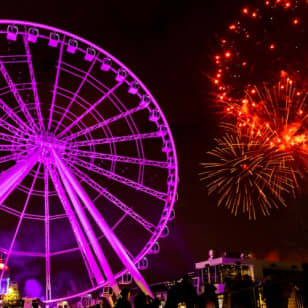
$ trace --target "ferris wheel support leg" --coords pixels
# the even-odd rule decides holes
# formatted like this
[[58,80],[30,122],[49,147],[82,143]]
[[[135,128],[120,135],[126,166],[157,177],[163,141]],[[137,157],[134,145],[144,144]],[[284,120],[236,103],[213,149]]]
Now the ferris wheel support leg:
[[3,174],[0,179],[0,204],[2,204],[9,195],[22,181],[34,166],[37,162],[41,151],[37,151],[26,160],[18,163],[16,165],[12,167]]
[[95,236],[95,234],[88,220],[76,195],[74,191],[70,185],[65,175],[60,171],[61,178],[71,200],[73,204],[77,214],[80,219],[87,234],[94,251],[103,269],[107,279],[108,280],[116,295],[120,294],[120,290],[113,274],[110,266]]
[[[59,171],[61,179],[68,194],[79,218],[94,250],[99,261],[110,284],[114,291],[117,296],[120,292],[120,290],[113,274],[110,266],[100,246],[93,230],[87,218],[82,206],[79,201],[77,196],[73,188],[70,184],[70,180],[66,177],[66,173],[62,169],[56,159],[56,165]],[[54,153],[55,159],[57,154]]]
[[102,283],[104,280],[98,265],[92,252],[87,242],[86,238],[76,217],[73,211],[69,201],[65,193],[65,191],[61,183],[55,170],[52,170],[50,166],[48,167],[51,178],[60,200],[66,213],[69,218],[69,221],[71,225],[78,245],[83,257],[85,258],[87,269],[89,266],[90,273],[92,273],[88,275],[94,276],[97,284]]
[[76,178],[71,171],[63,162],[58,155],[54,149],[52,149],[55,161],[58,167],[62,172],[65,176],[70,184],[83,202],[89,212],[95,220],[97,224],[113,249],[116,253],[123,264],[125,266],[132,276],[132,277],[141,290],[147,295],[154,297],[149,287],[133,262],[127,254],[126,249],[114,233],[105,220],[101,215],[95,206],[92,201]]

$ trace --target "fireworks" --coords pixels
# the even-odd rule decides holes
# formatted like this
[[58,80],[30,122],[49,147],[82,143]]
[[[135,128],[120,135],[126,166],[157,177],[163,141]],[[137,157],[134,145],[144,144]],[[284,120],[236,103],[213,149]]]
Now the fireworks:
[[208,190],[209,194],[216,193],[220,196],[218,202],[218,206],[223,205],[230,209],[232,213],[236,215],[239,210],[249,215],[249,218],[256,219],[256,208],[259,207],[264,215],[269,215],[272,207],[278,208],[279,204],[286,206],[284,196],[294,191],[295,187],[295,181],[293,171],[288,167],[293,160],[292,156],[277,150],[273,150],[264,142],[264,138],[260,137],[253,139],[249,136],[240,134],[236,135],[227,134],[221,138],[216,140],[217,144],[215,148],[208,153],[210,157],[211,161],[203,164],[204,170],[201,174],[201,179],[208,181]]
[[298,157],[303,157],[308,154],[307,147],[308,136],[307,135],[308,130],[307,93],[297,90],[293,85],[293,81],[289,77],[270,87],[264,84],[262,87],[254,87],[247,91],[245,97],[241,100],[228,100],[225,102],[226,106],[225,111],[227,118],[235,120],[238,128],[245,129],[251,137],[271,134],[263,141],[268,145],[282,151],[286,151],[290,152],[295,156],[297,151],[299,153]]
[[286,204],[287,195],[294,196],[298,183],[298,178],[304,176],[308,169],[307,159],[308,151],[308,110],[306,83],[307,85],[308,47],[305,30],[305,16],[308,6],[307,0],[290,1],[277,0],[273,1],[265,1],[262,8],[245,7],[241,9],[241,18],[228,26],[225,35],[218,38],[218,52],[212,57],[215,68],[210,77],[215,89],[215,100],[222,115],[222,125],[226,135],[217,139],[215,148],[208,152],[208,162],[202,164],[204,168],[201,179],[206,181],[209,194],[215,193],[218,197],[218,206],[223,205],[230,209],[235,216],[240,211],[248,214],[250,218],[256,218],[257,208],[265,215],[269,215],[271,208]]
[[308,61],[307,53],[308,47],[307,35],[305,31],[306,25],[305,20],[308,4],[305,0],[290,1],[276,0],[266,1],[261,8],[255,8],[246,6],[240,10],[240,14],[239,19],[231,23],[223,34],[217,37],[217,51],[212,57],[212,62],[215,67],[208,72],[210,74],[218,95],[228,95],[234,97],[241,97],[250,85],[259,85],[263,83],[276,83],[279,77],[281,71],[288,72],[299,85],[305,87],[308,81],[306,76]]

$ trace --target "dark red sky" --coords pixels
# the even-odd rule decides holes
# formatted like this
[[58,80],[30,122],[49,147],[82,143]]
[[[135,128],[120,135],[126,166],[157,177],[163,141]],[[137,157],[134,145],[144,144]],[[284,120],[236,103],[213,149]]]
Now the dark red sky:
[[232,217],[226,209],[217,209],[214,200],[209,200],[204,186],[199,182],[198,173],[200,169],[199,162],[203,160],[217,131],[217,117],[213,111],[208,96],[210,90],[202,73],[211,53],[211,38],[227,24],[241,7],[240,1],[217,0],[196,2],[179,0],[143,1],[106,1],[102,0],[82,1],[63,0],[50,2],[44,1],[7,1],[1,5],[1,18],[23,19],[52,25],[78,34],[99,45],[111,53],[136,73],[157,99],[171,126],[178,152],[180,177],[179,200],[176,206],[176,220],[170,223],[171,234],[168,238],[161,240],[161,253],[157,256],[150,257],[150,268],[146,275],[149,280],[167,279],[179,276],[193,268],[193,262],[206,258],[208,250],[212,248],[220,252],[228,250],[237,251],[254,251],[260,258],[272,251],[278,251],[282,258],[299,258],[304,253],[300,248],[308,247],[308,231],[301,228],[308,216],[304,209],[308,198],[291,203],[288,208],[277,211],[270,217],[260,217],[254,222],[249,222],[246,217]]

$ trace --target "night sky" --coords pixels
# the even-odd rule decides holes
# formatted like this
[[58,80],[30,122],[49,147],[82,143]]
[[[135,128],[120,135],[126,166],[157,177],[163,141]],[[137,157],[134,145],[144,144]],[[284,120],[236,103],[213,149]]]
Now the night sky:
[[193,263],[207,258],[208,250],[213,248],[219,254],[225,251],[253,251],[257,257],[263,258],[274,252],[284,260],[303,260],[305,255],[308,262],[307,236],[308,229],[304,230],[308,215],[308,209],[304,210],[308,198],[304,196],[289,202],[289,207],[274,211],[270,217],[258,217],[256,221],[249,221],[246,216],[233,217],[225,208],[216,208],[215,200],[208,198],[205,186],[200,183],[198,174],[201,170],[199,163],[205,159],[205,154],[213,144],[213,138],[219,133],[218,119],[209,96],[211,89],[207,80],[202,73],[206,69],[210,56],[213,52],[213,40],[215,33],[221,31],[234,18],[241,7],[241,1],[203,1],[198,2],[180,0],[174,1],[165,0],[157,1],[81,1],[64,0],[51,2],[43,1],[7,1],[1,5],[1,18],[22,19],[51,25],[77,34],[97,44],[112,54],[126,65],[141,79],[156,98],[167,118],[172,130],[178,154],[180,179],[179,190],[179,199],[176,205],[176,219],[169,224],[170,232],[169,237],[160,241],[161,251],[159,255],[149,257],[150,268],[145,275],[150,282],[175,278],[193,269]]

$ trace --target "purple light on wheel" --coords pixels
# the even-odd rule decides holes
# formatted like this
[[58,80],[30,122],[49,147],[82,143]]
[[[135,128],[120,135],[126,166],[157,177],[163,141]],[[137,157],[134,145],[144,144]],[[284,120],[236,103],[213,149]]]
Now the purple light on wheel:
[[[176,199],[178,172],[176,152],[170,129],[162,111],[154,98],[142,82],[123,64],[106,51],[92,43],[71,33],[45,25],[30,22],[11,20],[0,20],[0,221],[0,252],[4,257],[4,265],[10,265],[12,278],[25,285],[26,281],[35,281],[44,287],[43,301],[50,303],[83,295],[103,287],[112,287],[115,293],[119,292],[119,284],[128,282],[122,277],[130,276],[145,293],[152,294],[140,271],[148,267],[150,261],[145,256],[159,252],[158,239],[170,233],[166,223],[174,217],[173,205]],[[4,270],[0,271],[0,280],[4,278]]]

